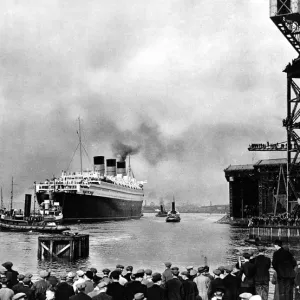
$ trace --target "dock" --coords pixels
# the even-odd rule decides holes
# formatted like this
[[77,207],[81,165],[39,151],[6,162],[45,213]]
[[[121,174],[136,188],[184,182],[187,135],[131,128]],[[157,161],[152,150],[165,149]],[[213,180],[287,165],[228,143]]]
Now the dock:
[[299,241],[300,235],[300,227],[298,226],[266,226],[268,225],[260,227],[260,226],[249,227],[249,239],[254,239],[258,238],[263,241],[273,241],[277,239],[284,241]]
[[39,236],[38,239],[38,259],[53,258],[67,258],[70,260],[87,257],[89,254],[89,235],[83,234],[63,234],[59,235]]

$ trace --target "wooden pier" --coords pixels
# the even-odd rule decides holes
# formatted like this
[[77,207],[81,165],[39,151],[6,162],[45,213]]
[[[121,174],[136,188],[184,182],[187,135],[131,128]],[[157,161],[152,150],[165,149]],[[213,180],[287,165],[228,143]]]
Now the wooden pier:
[[75,234],[69,235],[63,235],[65,234],[60,235],[38,236],[38,259],[49,258],[67,258],[70,260],[86,257],[89,255],[89,235]]
[[284,241],[300,241],[300,227],[298,226],[265,226],[259,227],[261,226],[257,226],[253,227],[249,227],[249,239],[253,239],[258,238],[263,241],[273,241],[277,239]]

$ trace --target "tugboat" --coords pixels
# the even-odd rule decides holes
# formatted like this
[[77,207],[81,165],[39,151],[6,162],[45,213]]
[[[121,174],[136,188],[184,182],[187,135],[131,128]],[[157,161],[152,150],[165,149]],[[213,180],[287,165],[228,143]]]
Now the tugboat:
[[166,217],[166,222],[180,222],[181,218],[180,219],[180,214],[179,212],[175,210],[175,199],[173,196],[172,209],[172,210],[168,212],[167,219]]
[[70,228],[59,224],[62,220],[62,215],[60,207],[56,204],[50,201],[44,204],[41,208],[40,212],[32,214],[30,213],[31,205],[31,195],[26,193],[25,197],[25,201],[24,214],[21,210],[17,211],[12,209],[9,211],[5,211],[7,210],[1,207],[0,214],[0,226],[1,230],[14,231],[32,232],[55,233],[62,233],[63,231],[70,230]]
[[165,217],[169,214],[168,213],[165,209],[163,205],[161,204],[160,206],[160,210],[155,210],[158,211],[156,215],[154,216],[159,217]]

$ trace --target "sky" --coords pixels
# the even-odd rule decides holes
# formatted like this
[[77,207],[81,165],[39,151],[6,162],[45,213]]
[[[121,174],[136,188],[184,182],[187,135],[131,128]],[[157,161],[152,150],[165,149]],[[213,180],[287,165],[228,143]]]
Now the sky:
[[119,143],[135,147],[139,150],[131,158],[131,165],[137,180],[146,180],[145,194],[147,201],[169,200],[174,196],[178,202],[202,205],[229,203],[229,190],[223,171],[231,164],[250,164],[264,158],[284,157],[284,153],[247,152],[250,143],[286,141],[282,120],[286,114],[286,74],[281,70],[298,55],[269,18],[269,1],[253,0],[204,1],[186,0],[145,1],[133,0],[56,0],[7,0],[0,3],[0,181],[5,202],[10,200],[12,175],[14,179],[14,196],[17,202],[24,200],[24,193],[32,193],[33,182],[60,175],[62,170],[79,171],[79,152],[74,152],[78,144],[78,117],[80,117],[84,148],[88,154],[83,158],[84,168],[91,168],[93,156],[104,155],[107,159],[115,156],[114,144]]

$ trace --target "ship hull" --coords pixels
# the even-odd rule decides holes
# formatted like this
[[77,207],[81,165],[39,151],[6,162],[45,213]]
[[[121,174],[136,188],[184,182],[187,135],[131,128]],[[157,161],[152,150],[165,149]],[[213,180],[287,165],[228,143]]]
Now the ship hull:
[[[54,201],[59,203],[62,208],[63,220],[64,223],[89,222],[94,222],[118,220],[135,219],[141,218],[142,214],[142,205],[143,201],[129,200],[120,199],[116,197],[108,197],[77,193],[55,192],[52,195]],[[39,204],[48,199],[49,195],[46,193],[37,193],[37,200]]]

